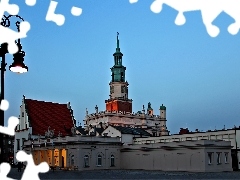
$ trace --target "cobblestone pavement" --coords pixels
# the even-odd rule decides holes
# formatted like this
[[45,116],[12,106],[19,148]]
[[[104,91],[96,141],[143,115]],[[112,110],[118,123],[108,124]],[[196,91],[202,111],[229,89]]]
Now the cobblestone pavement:
[[[50,179],[52,180],[57,179],[65,180],[74,179],[240,179],[240,171],[231,172],[211,173],[203,173],[181,172],[170,172],[156,171],[134,170],[105,170],[83,171],[62,171],[58,170],[56,171],[49,171],[48,173],[40,174],[39,176],[41,180]],[[8,177],[20,180],[23,172],[17,172],[17,168],[13,168],[9,174]]]

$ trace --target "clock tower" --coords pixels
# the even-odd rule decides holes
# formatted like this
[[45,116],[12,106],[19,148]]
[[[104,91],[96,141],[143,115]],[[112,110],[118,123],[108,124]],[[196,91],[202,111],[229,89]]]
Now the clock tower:
[[129,85],[127,81],[125,81],[125,74],[126,66],[125,68],[122,64],[122,59],[123,55],[120,51],[119,44],[119,38],[118,40],[119,33],[117,33],[117,43],[116,52],[113,54],[114,58],[114,65],[111,69],[110,67],[112,74],[112,79],[110,83],[109,84],[110,88],[110,92],[109,99],[107,100],[105,100],[106,106],[106,110],[109,111],[113,111],[132,112],[132,99],[128,99],[128,85]]

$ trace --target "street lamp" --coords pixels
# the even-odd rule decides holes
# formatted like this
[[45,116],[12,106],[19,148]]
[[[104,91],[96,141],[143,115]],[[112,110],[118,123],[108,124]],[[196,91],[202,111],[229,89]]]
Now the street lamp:
[[[22,51],[22,46],[20,42],[20,39],[19,39],[16,41],[15,42],[18,47],[18,52],[14,54],[13,55],[13,61],[12,65],[9,66],[9,70],[13,72],[20,73],[24,73],[28,71],[28,67],[23,63],[24,59],[25,53],[26,52]],[[1,73],[1,87],[0,104],[4,97],[4,72],[6,71],[6,67],[7,63],[5,63],[5,58],[7,53],[9,53],[8,48],[6,47],[8,47],[7,43],[2,43],[0,49],[0,57],[2,58],[1,65],[1,69],[0,67]],[[4,15],[1,22],[1,25],[5,27],[10,27],[10,18],[12,17],[16,17],[20,19],[22,21],[24,21],[25,20],[21,17],[17,15],[12,15],[6,16]],[[3,159],[3,151],[4,147],[3,140],[3,135],[4,134],[0,133],[0,162],[1,164],[4,160]],[[0,110],[0,125],[3,126],[4,126],[4,111],[2,110]],[[18,32],[20,31],[19,27],[20,25],[20,21],[16,21],[15,25],[16,25]]]

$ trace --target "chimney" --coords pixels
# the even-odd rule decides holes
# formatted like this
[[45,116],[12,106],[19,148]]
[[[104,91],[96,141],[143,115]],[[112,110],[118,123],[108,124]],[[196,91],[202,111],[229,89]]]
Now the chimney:
[[70,102],[67,103],[67,108],[70,109],[71,109]]

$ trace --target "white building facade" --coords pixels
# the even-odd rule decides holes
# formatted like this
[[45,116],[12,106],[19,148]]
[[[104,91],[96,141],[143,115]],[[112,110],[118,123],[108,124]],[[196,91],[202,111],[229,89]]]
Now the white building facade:
[[157,143],[176,142],[181,142],[185,141],[190,142],[188,141],[205,140],[220,140],[227,141],[231,142],[231,146],[232,146],[231,150],[233,162],[233,165],[234,169],[240,169],[240,128],[234,128],[233,129],[221,130],[217,131],[201,132],[197,132],[184,134],[180,135],[178,134],[168,136],[158,137],[138,138],[135,139],[133,143],[136,144],[153,144]]
[[24,142],[24,151],[32,154],[35,164],[38,164],[42,162],[47,162],[49,166],[66,170],[85,170],[108,169],[137,169],[150,170],[173,171],[206,172],[219,172],[232,171],[231,163],[231,143],[226,141],[214,141],[204,140],[185,142],[179,142],[159,143],[144,145],[122,145],[120,138],[106,137],[107,136],[99,137],[83,136],[78,135],[72,136],[44,139],[29,140]]

